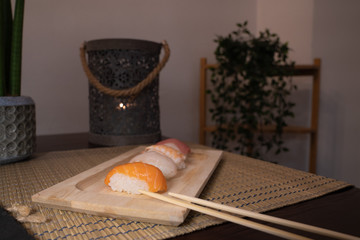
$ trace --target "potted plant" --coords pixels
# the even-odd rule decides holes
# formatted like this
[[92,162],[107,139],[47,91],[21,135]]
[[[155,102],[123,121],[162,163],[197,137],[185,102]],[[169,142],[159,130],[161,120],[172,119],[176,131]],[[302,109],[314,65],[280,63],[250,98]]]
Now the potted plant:
[[[289,150],[283,145],[282,134],[287,118],[294,116],[292,109],[294,105],[287,97],[296,86],[286,79],[291,76],[294,63],[288,60],[289,47],[287,43],[281,43],[278,35],[267,30],[260,32],[258,37],[254,36],[247,28],[247,22],[237,24],[238,29],[226,36],[218,36],[216,40],[217,46],[215,54],[219,67],[213,68],[211,78],[212,88],[208,90],[213,106],[210,111],[213,120],[217,126],[217,130],[213,132],[212,145],[217,148],[224,149],[257,158],[264,158],[263,153],[275,148],[276,153]],[[273,134],[265,134],[265,128],[269,128],[270,125],[275,127]]]
[[30,156],[33,152],[35,148],[35,105],[32,99],[26,96],[21,96],[21,76],[22,44],[23,21],[24,11],[24,0],[16,0],[13,18],[12,13],[11,0],[1,0],[0,5],[0,164],[11,162],[24,159]]

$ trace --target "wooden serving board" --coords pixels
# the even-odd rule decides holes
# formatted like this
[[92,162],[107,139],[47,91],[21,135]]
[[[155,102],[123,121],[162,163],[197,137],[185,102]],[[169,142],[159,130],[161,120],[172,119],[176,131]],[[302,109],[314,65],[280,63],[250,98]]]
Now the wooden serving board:
[[[139,195],[116,192],[112,191],[104,182],[105,177],[112,168],[118,165],[129,162],[132,157],[138,154],[145,149],[145,146],[140,146],[81,173],[40,192],[32,196],[32,201],[43,205],[60,209],[87,213],[96,215],[163,224],[177,226],[181,224],[185,219],[189,211],[188,209],[160,201],[143,195]],[[162,194],[167,195],[167,192],[171,192],[183,194],[194,197],[198,197],[221,159],[222,151],[215,150],[193,149],[186,162],[186,168],[179,171],[176,176],[167,181],[168,191]]]

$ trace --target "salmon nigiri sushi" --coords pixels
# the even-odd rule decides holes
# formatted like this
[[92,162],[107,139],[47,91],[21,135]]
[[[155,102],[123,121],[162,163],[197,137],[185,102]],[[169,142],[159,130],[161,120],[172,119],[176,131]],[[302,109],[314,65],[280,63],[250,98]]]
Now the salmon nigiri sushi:
[[167,190],[166,180],[162,172],[156,167],[152,165],[140,162],[134,162],[120,165],[113,168],[107,175],[104,182],[114,191],[122,192],[126,192],[132,194],[140,194],[139,190],[143,190],[153,192],[163,192]]

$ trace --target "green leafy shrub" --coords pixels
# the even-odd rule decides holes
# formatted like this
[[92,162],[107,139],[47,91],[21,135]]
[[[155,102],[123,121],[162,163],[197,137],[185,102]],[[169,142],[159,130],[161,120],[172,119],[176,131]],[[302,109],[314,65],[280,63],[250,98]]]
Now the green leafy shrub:
[[[213,106],[210,110],[211,116],[217,127],[212,136],[212,145],[217,148],[223,149],[258,158],[263,158],[262,153],[275,147],[277,154],[288,149],[284,146],[282,138],[283,128],[286,124],[286,118],[295,116],[292,110],[294,104],[288,98],[295,86],[291,81],[292,69],[295,63],[288,60],[289,47],[287,43],[281,43],[278,35],[266,30],[255,37],[247,28],[247,22],[237,24],[238,30],[234,31],[227,36],[218,36],[216,40],[217,46],[215,54],[219,67],[212,69],[211,83],[213,85],[209,92]],[[264,131],[264,127],[274,126],[275,130],[269,137]]]

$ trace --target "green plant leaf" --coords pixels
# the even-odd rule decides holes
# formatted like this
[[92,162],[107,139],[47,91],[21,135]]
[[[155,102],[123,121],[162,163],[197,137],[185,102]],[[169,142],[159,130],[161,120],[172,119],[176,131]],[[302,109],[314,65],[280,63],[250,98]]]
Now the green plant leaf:
[[21,76],[22,54],[22,39],[23,27],[24,5],[24,0],[16,0],[15,7],[13,26],[12,35],[11,52],[10,71],[10,94],[14,96],[19,96],[21,93]]
[[12,24],[12,20],[11,1],[9,0],[1,0],[0,5],[0,62],[0,96],[7,95],[8,91],[7,81],[9,80],[10,57],[11,41]]

